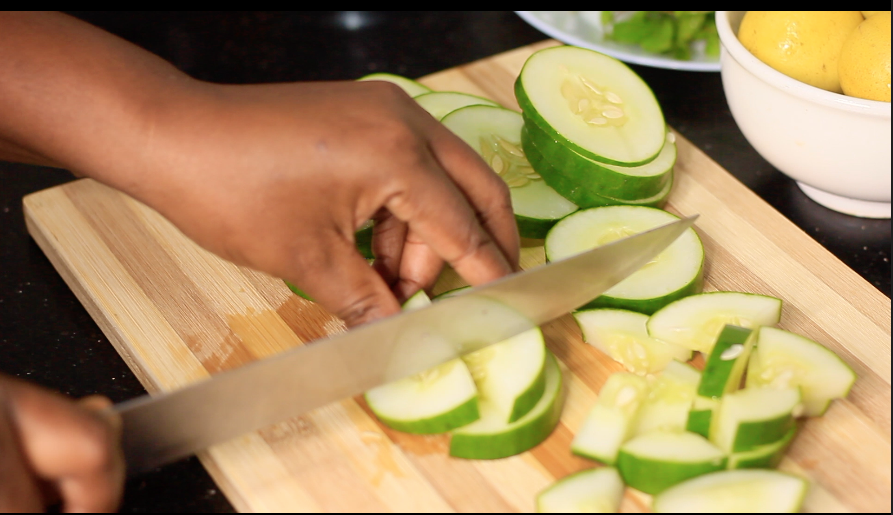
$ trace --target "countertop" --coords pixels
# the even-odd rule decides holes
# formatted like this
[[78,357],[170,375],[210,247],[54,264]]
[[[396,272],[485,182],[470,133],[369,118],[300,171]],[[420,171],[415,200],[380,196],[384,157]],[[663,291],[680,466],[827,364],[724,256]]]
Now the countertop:
[[[416,78],[548,38],[510,11],[474,12],[396,12],[358,11],[336,12],[75,12],[71,13],[156,53],[196,78],[223,83],[238,83],[354,79],[372,72],[389,72]],[[143,388],[25,230],[20,201],[24,195],[70,181],[74,176],[63,170],[0,162],[0,372],[24,378],[76,397],[100,392],[117,402],[144,394]],[[829,210],[807,198],[793,182],[755,153],[737,127],[727,106],[718,73],[674,71],[633,65],[633,69],[654,89],[669,124],[887,296],[891,293],[891,221],[856,218]],[[192,511],[234,511],[194,457],[128,480],[121,512]]]

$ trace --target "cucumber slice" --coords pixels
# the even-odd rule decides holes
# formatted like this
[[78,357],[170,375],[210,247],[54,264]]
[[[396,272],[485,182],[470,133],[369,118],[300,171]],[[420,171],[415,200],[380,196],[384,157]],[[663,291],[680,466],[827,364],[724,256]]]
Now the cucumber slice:
[[536,501],[537,513],[614,513],[618,512],[623,497],[625,486],[617,469],[612,467],[601,467],[581,471],[563,478],[538,494]]
[[653,337],[687,347],[695,351],[710,353],[720,333],[726,324],[749,328],[774,325],[779,322],[782,310],[782,303],[781,299],[765,295],[722,291],[696,294],[673,302],[653,314],[647,324],[649,334]]
[[779,390],[768,388],[746,388],[724,396],[715,415],[715,422],[711,427],[709,439],[728,454],[750,450],[781,440],[794,426],[795,419],[794,414],[800,407],[801,396],[798,388],[790,388]]
[[718,337],[712,352],[707,359],[698,387],[697,394],[687,425],[688,430],[706,437],[710,436],[713,416],[719,405],[718,399],[739,388],[755,339],[755,333],[750,329],[726,324]]
[[773,470],[760,470],[753,469],[723,471],[707,474],[681,483],[664,491],[653,498],[652,511],[659,513],[793,513],[799,512],[808,489],[808,483],[799,477]]
[[846,397],[855,381],[857,376],[851,367],[833,352],[822,345],[806,337],[780,329],[771,327],[761,327],[758,334],[757,347],[751,357],[746,380],[746,387],[767,386],[775,388],[800,387],[804,409],[803,416],[820,416],[824,414],[832,400]]
[[442,123],[477,151],[509,187],[516,220],[521,237],[538,239],[544,238],[548,230],[560,219],[577,210],[577,206],[557,193],[543,181],[541,176],[535,172],[528,162],[520,145],[521,132],[523,121],[519,113],[501,107],[473,105],[452,112],[443,118]]
[[574,454],[610,465],[615,465],[620,448],[632,435],[637,414],[642,403],[647,397],[649,389],[647,381],[638,375],[625,372],[620,372],[611,375],[600,390],[597,400],[572,442],[570,451]]
[[637,416],[634,434],[639,435],[658,430],[669,431],[684,431],[700,379],[700,372],[691,365],[672,360],[650,385],[647,398],[641,405]]
[[481,416],[479,420],[453,431],[450,443],[450,456],[472,459],[496,459],[508,457],[527,451],[544,441],[552,432],[559,422],[564,400],[562,384],[562,374],[555,357],[548,353],[545,374],[545,389],[542,396],[537,403],[526,415],[511,423],[505,421],[503,410],[493,408],[489,403],[481,402],[480,408]]
[[[543,157],[540,161],[530,160],[535,169],[542,175],[545,181],[563,195],[567,196],[572,193],[562,187],[562,182],[557,180],[554,186],[551,180],[556,174],[578,187],[572,192],[582,201],[577,204],[583,207],[591,207],[587,201],[589,196],[618,198],[633,201],[654,196],[661,192],[671,179],[677,155],[675,136],[672,132],[667,132],[662,149],[654,160],[646,164],[633,167],[624,167],[602,163],[586,158],[551,138],[532,121],[525,120],[525,128],[528,134],[522,141],[524,150],[529,154],[533,151]],[[545,162],[551,166],[545,167]]]
[[661,108],[648,85],[625,64],[618,60],[595,51],[574,46],[557,46],[539,50],[527,59],[515,83],[515,94],[522,112],[553,139],[587,157],[601,162],[625,166],[637,166],[654,160],[665,142],[666,126]]
[[654,431],[634,438],[623,444],[618,455],[617,466],[626,484],[631,487],[646,493],[654,495],[688,479],[708,473],[726,469],[727,459],[723,451],[703,437],[690,432]]
[[[648,264],[582,308],[607,307],[625,309],[650,314],[678,299],[700,292],[703,286],[703,278],[705,254],[702,242],[693,228],[689,228],[680,237]],[[627,236],[643,232],[680,219],[674,215],[660,209],[638,206],[610,206],[581,210],[566,217],[555,225],[548,233],[544,244],[547,261],[556,261]],[[657,339],[672,342],[668,339],[652,334]]]
[[388,73],[371,73],[356,80],[363,81],[376,80],[390,82],[399,86],[411,97],[416,97],[422,94],[432,92],[431,89],[414,80],[399,75]]
[[797,432],[796,426],[790,429],[786,435],[776,442],[760,446],[748,451],[733,453],[729,455],[727,469],[767,468],[776,468],[781,462],[785,455]]
[[[371,389],[365,393],[365,400],[376,417],[389,427],[404,432],[419,434],[433,434],[446,432],[473,422],[479,418],[478,393],[472,374],[461,359],[454,359],[427,371]],[[404,303],[403,310],[411,310],[421,308],[432,303],[421,289]]]
[[474,95],[459,92],[441,91],[433,91],[428,93],[424,93],[415,97],[416,102],[427,111],[436,119],[440,120],[454,110],[471,105],[480,105],[499,106],[499,104],[491,100]]
[[581,310],[572,314],[581,329],[584,341],[592,345],[623,365],[629,371],[641,375],[658,373],[675,360],[688,362],[692,354],[691,350],[677,345],[668,343],[652,338],[648,335],[646,325],[649,316],[635,311],[604,308]]

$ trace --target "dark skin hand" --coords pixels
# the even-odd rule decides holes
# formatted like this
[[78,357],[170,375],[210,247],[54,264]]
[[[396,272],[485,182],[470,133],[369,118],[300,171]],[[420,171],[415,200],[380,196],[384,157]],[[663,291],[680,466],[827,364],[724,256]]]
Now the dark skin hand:
[[[518,269],[519,242],[507,186],[474,151],[422,109],[396,85],[376,80],[231,86],[195,81],[158,57],[87,24],[59,13],[0,13],[0,159],[62,167],[111,186],[154,208],[200,245],[226,259],[289,280],[352,327],[397,313],[401,302],[417,290],[431,288],[446,262],[471,284],[482,284]],[[115,421],[95,414],[96,399],[83,404],[25,383],[0,377],[0,511],[41,510],[56,496],[65,510],[113,511],[119,501],[123,472]],[[355,249],[354,232],[369,219],[375,219],[372,268]]]

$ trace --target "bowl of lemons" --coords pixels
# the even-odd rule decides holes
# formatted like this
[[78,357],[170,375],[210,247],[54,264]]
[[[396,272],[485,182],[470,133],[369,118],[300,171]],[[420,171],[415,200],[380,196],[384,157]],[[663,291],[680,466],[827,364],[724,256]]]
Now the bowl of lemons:
[[891,11],[716,11],[716,24],[721,43],[720,68],[723,87],[733,117],[748,141],[770,164],[793,179],[808,197],[830,209],[859,217],[891,218]]

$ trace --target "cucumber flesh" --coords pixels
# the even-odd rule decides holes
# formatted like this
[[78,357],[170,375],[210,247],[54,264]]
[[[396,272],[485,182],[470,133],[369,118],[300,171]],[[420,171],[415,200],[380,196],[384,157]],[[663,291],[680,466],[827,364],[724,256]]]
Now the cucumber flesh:
[[485,161],[509,186],[515,217],[521,237],[539,239],[545,237],[546,233],[557,221],[578,209],[576,205],[556,192],[543,181],[542,177],[533,170],[521,147],[521,131],[524,123],[519,113],[502,107],[473,105],[455,110],[444,117],[442,123],[479,153]]
[[700,378],[700,372],[691,365],[677,361],[671,361],[650,385],[647,398],[640,407],[636,420],[634,435],[640,435],[657,430],[670,431],[681,431],[685,430],[690,410],[693,403]]
[[611,375],[600,390],[596,402],[572,441],[571,450],[573,454],[601,462],[607,465],[614,465],[621,446],[633,435],[635,420],[641,404],[647,397],[649,388],[647,380],[637,375],[626,372],[620,372]]
[[459,92],[441,91],[433,91],[428,93],[424,93],[414,97],[415,101],[435,118],[439,120],[451,112],[463,107],[474,105],[481,105],[500,106],[496,102],[479,96]]
[[414,80],[399,75],[388,73],[372,73],[359,78],[358,81],[367,81],[374,80],[390,82],[396,84],[402,89],[411,97],[416,97],[422,94],[433,92],[431,89]]
[[653,374],[661,371],[673,360],[684,361],[691,359],[692,350],[652,338],[648,335],[646,325],[649,316],[634,311],[604,308],[574,311],[573,317],[581,329],[584,341],[592,345],[623,365],[629,371],[640,375]]
[[808,489],[808,483],[799,477],[773,470],[735,470],[716,472],[697,477],[676,485],[653,497],[652,510],[658,513],[794,513],[799,512]]
[[688,479],[708,473],[725,469],[727,461],[725,453],[702,436],[690,432],[666,431],[654,431],[631,439],[621,447],[618,458],[617,466],[626,484],[631,487],[649,494],[656,494],[672,486]]
[[581,154],[597,161],[624,166],[634,166],[650,162],[658,155],[665,141],[666,126],[661,108],[648,85],[625,64],[618,60],[595,51],[573,46],[558,46],[537,51],[527,59],[515,83],[515,94],[523,113],[553,139]]
[[687,347],[695,351],[710,353],[720,333],[727,324],[748,328],[755,328],[759,326],[772,326],[779,322],[782,310],[782,303],[781,299],[765,295],[738,292],[721,291],[702,293],[686,297],[669,304],[652,315],[647,324],[649,334],[653,337]]
[[[689,228],[681,236],[649,263],[582,308],[608,307],[636,311],[650,315],[662,307],[678,299],[698,293],[702,290],[705,254],[703,244],[693,228]],[[556,261],[608,243],[617,239],[646,231],[679,220],[676,216],[660,209],[638,206],[610,206],[581,210],[571,214],[555,224],[546,237],[544,246],[547,261]],[[651,334],[654,338],[674,343],[678,343],[655,334]]]
[[818,416],[823,415],[832,400],[846,397],[856,379],[856,375],[852,368],[833,352],[815,341],[794,333],[771,327],[763,327],[759,329],[757,346],[751,357],[746,382],[746,387],[765,386],[777,388],[800,387],[805,416]]
[[468,425],[452,431],[449,454],[455,457],[473,459],[499,459],[522,453],[540,444],[552,433],[559,421],[564,401],[562,373],[555,358],[549,353],[547,357],[545,376],[545,388],[543,394],[537,403],[526,415],[511,423],[505,421],[504,412],[491,406],[485,402],[481,402],[480,409],[481,415],[480,419]]
[[799,388],[790,388],[779,390],[768,388],[747,388],[724,395],[716,414],[710,432],[710,440],[727,453],[750,451],[762,446],[781,440],[794,426],[795,414],[800,407],[801,398]]
[[615,513],[619,510],[625,488],[622,478],[616,468],[610,467],[601,467],[581,471],[563,478],[538,494],[536,501],[537,513]]

